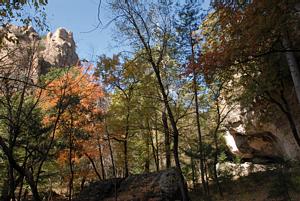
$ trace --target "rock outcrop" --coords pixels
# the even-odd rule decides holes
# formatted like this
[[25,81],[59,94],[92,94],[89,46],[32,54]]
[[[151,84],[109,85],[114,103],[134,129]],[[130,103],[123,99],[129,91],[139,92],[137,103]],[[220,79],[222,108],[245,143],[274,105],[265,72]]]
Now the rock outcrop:
[[176,169],[169,169],[164,171],[153,173],[144,174],[136,175],[131,175],[125,179],[115,179],[104,181],[99,181],[91,184],[82,191],[77,197],[74,201],[114,201],[117,195],[117,200],[128,201],[172,201],[181,200],[180,192],[179,187],[179,178],[180,176]]
[[217,166],[217,170],[219,175],[225,177],[230,177],[235,180],[241,177],[248,176],[251,174],[259,172],[263,172],[270,171],[278,169],[279,168],[275,165],[271,165],[255,164],[248,162],[238,164],[227,162],[224,163],[218,163]]
[[78,57],[75,50],[76,48],[72,32],[68,31],[63,28],[59,28],[53,33],[48,33],[45,39],[41,40],[41,43],[45,46],[45,50],[43,51],[42,52],[42,56],[43,60],[49,64],[49,65],[59,67],[71,66],[75,65],[78,61]]
[[[267,114],[272,116],[266,121],[261,121],[259,112],[253,111],[248,111],[244,109],[239,105],[237,105],[232,112],[230,112],[226,121],[226,126],[227,130],[224,137],[228,147],[233,154],[241,157],[242,158],[249,158],[262,157],[278,159],[279,158],[286,160],[300,160],[300,150],[296,143],[286,116],[281,111],[277,110],[272,114]],[[300,119],[299,106],[290,96],[291,107],[294,108],[293,115],[299,131],[300,131]],[[277,105],[273,105],[273,108],[276,109]]]
[[76,53],[76,48],[72,32],[66,30],[62,28],[57,29],[54,33],[48,33],[46,37],[40,37],[33,27],[29,26],[25,26],[21,27],[13,25],[7,25],[0,29],[0,34],[3,40],[1,48],[0,55],[5,58],[1,60],[1,66],[7,65],[11,66],[10,70],[14,69],[19,70],[27,67],[33,68],[32,73],[32,79],[36,80],[39,75],[47,72],[50,67],[60,67],[73,66],[77,64],[79,59]]

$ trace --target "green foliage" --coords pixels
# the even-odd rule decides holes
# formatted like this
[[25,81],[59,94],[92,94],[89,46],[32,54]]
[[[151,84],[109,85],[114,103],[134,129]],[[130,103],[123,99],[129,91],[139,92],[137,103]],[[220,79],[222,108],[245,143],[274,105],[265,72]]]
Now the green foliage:
[[239,156],[234,156],[233,161],[235,164],[241,164],[242,160],[243,159]]
[[[26,25],[33,23],[39,27],[39,28],[44,29],[46,26],[45,19],[46,21],[46,16],[44,8],[47,4],[49,0],[9,0],[7,1],[1,1],[0,4],[0,25],[3,26],[3,25],[11,22],[12,21],[18,21]],[[33,16],[28,12],[35,12],[35,16]]]
[[218,158],[219,163],[223,163],[223,162],[227,161],[227,156],[225,152],[221,152]]

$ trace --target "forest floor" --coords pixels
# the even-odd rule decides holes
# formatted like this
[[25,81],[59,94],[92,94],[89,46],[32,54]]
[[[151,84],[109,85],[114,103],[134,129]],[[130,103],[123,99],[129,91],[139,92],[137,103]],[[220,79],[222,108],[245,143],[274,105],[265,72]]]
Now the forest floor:
[[[289,170],[278,169],[264,172],[253,173],[248,176],[244,176],[234,180],[230,176],[221,178],[220,177],[223,194],[222,198],[212,183],[210,186],[211,201],[300,201],[300,166],[298,167],[289,168]],[[162,172],[145,174],[138,175],[134,175],[128,180],[121,179],[117,180],[118,196],[118,201],[133,201],[174,201],[174,198],[170,199],[158,198],[160,197],[155,190],[158,184],[152,180],[157,180],[157,179]],[[96,201],[103,200],[108,201],[115,200],[111,194],[111,190],[113,187],[113,183],[111,179],[106,181],[98,182],[85,190],[81,194],[75,201]],[[204,201],[200,188],[197,188],[189,193],[192,201]],[[63,201],[67,200],[66,198],[59,196],[53,197],[52,201]],[[153,183],[155,185],[150,188],[145,188],[145,185],[149,187],[149,183]]]
[[[221,185],[223,193],[223,197],[220,196],[215,187],[211,185],[211,193],[212,195],[211,200],[214,201],[300,201],[300,167],[296,168],[293,168],[285,172],[281,169],[270,171],[264,172],[254,173],[248,176],[241,177],[236,180],[232,180],[229,178],[224,178]],[[202,201],[201,197],[202,197],[199,191],[191,191],[191,197],[192,201]]]

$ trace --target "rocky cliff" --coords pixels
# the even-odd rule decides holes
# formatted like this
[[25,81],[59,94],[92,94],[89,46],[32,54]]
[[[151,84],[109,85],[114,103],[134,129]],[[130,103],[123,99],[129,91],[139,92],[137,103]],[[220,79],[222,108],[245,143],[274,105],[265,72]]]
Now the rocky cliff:
[[[27,68],[29,67],[33,68],[32,75],[34,80],[41,74],[46,73],[49,69],[49,67],[63,67],[76,65],[79,59],[76,53],[76,47],[72,32],[65,30],[67,29],[61,28],[57,29],[54,33],[48,33],[47,36],[41,36],[30,26],[25,26],[21,27],[13,25],[8,25],[1,28],[0,33],[3,36],[4,40],[1,45],[1,49],[0,54],[2,58],[0,62],[0,67],[9,66],[10,75],[15,73],[10,71],[19,71],[23,68]],[[0,72],[4,74],[4,71]]]
[[[225,124],[226,129],[226,133],[224,137],[228,147],[232,153],[243,158],[254,158],[258,157],[275,159],[294,160],[300,160],[300,150],[293,136],[289,122],[285,114],[277,108],[276,104],[271,104],[272,112],[268,112],[264,115],[267,120],[262,120],[262,114],[254,109],[250,111],[238,104],[229,114]],[[293,95],[287,98],[292,109],[293,107],[292,114],[296,123],[296,127],[300,132],[300,107],[296,100],[295,94],[289,93]]]

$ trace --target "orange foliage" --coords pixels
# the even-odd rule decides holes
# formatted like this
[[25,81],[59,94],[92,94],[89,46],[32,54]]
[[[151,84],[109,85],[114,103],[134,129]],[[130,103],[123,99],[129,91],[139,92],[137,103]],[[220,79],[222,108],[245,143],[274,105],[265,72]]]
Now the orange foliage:
[[[97,140],[102,132],[102,125],[100,120],[103,113],[100,103],[104,95],[102,88],[97,79],[92,75],[91,68],[78,67],[74,67],[69,69],[57,78],[49,83],[47,89],[42,93],[41,98],[42,101],[40,106],[46,114],[44,121],[44,125],[53,125],[60,114],[59,120],[55,134],[55,139],[63,139],[67,146],[68,145],[70,134],[72,141],[72,146],[74,150],[72,156],[72,161],[75,163],[79,163],[80,158],[84,156],[84,153],[88,153],[89,156],[96,157],[98,153],[97,150]],[[62,165],[68,163],[69,151],[68,153],[69,146],[59,152],[57,160]],[[80,131],[82,135],[75,134],[75,131]]]

